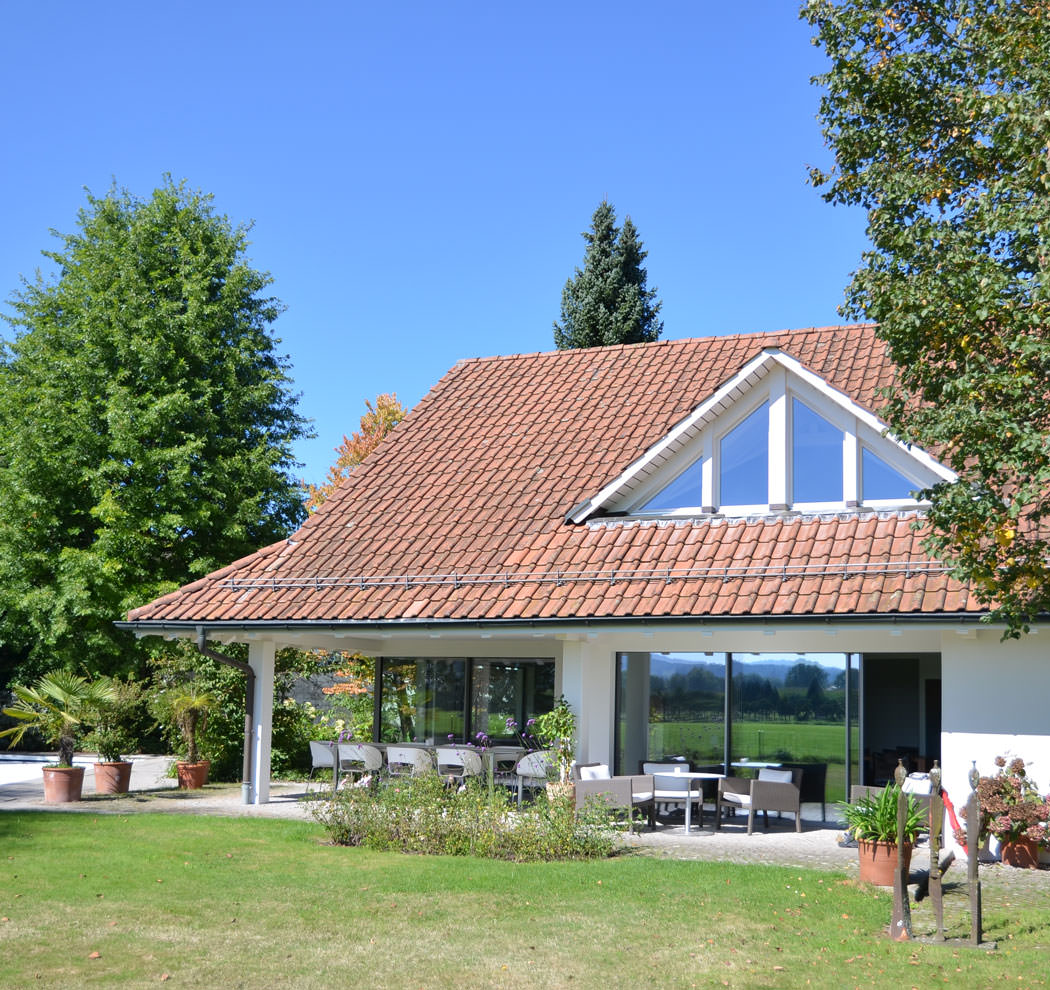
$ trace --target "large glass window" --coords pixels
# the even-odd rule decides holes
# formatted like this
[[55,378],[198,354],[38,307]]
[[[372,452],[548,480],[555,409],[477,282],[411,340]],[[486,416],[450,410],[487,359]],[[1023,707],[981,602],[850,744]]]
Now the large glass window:
[[484,732],[494,741],[510,739],[505,722],[511,717],[523,727],[527,719],[551,710],[554,704],[554,661],[535,659],[493,659],[420,658],[416,659],[388,659],[381,661],[378,739],[383,742],[420,742],[433,745],[447,742],[450,735],[457,742],[471,742],[478,732]]
[[624,653],[618,656],[618,742],[617,763],[624,773],[637,773],[643,761],[685,756],[694,766],[722,763],[724,747],[725,675],[725,653],[695,654]]
[[843,498],[843,433],[796,398],[792,401],[792,481],[794,502],[840,502]]
[[769,431],[768,402],[765,402],[722,438],[719,447],[719,492],[721,505],[752,505],[768,503],[768,471]]
[[432,744],[446,740],[450,734],[461,741],[465,732],[465,681],[466,665],[464,660],[418,659],[414,660],[389,660],[382,663],[381,723],[379,741],[386,742],[418,741]]
[[[763,764],[783,765],[800,764],[809,768],[806,774],[807,788],[821,790],[827,802],[845,800],[847,781],[858,782],[858,705],[855,657],[839,653],[682,653],[622,653],[617,658],[617,765],[619,772],[636,773],[643,762],[684,757],[694,768],[722,769],[727,762],[734,774],[745,774]],[[727,682],[731,688],[729,725],[725,719]]]
[[736,772],[746,770],[748,764],[774,763],[783,766],[798,764],[808,767],[810,780],[824,779],[824,793],[828,801],[844,800],[846,792],[846,772],[847,654],[797,654],[733,653],[732,658],[732,719],[730,735],[730,758]]
[[642,512],[655,512],[668,511],[685,507],[699,507],[702,503],[701,465],[699,461],[691,465],[640,508]]
[[471,735],[482,731],[494,741],[510,740],[512,735],[507,728],[507,720],[511,719],[523,728],[529,718],[552,709],[554,705],[554,664],[503,660],[474,660],[471,683]]

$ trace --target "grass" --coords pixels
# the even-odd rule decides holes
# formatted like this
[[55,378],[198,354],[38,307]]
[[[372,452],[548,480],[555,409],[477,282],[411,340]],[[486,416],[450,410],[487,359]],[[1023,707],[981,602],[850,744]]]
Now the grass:
[[165,982],[178,987],[562,988],[640,985],[717,987],[990,986],[1007,979],[1013,987],[1046,986],[1046,955],[1050,942],[1050,891],[1042,884],[1034,897],[988,887],[985,898],[986,930],[1004,946],[997,953],[889,942],[882,934],[891,910],[889,894],[860,888],[840,875],[775,867],[749,867],[628,855],[597,862],[522,865],[478,860],[384,854],[323,845],[321,827],[309,822],[157,814],[101,815],[0,812],[0,987],[140,987]]

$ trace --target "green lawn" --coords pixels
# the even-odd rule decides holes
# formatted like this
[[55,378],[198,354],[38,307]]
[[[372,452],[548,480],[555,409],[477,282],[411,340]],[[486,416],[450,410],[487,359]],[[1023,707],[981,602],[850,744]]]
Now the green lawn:
[[1004,946],[996,953],[890,942],[880,933],[890,917],[890,898],[833,874],[769,867],[744,867],[627,855],[601,862],[526,865],[374,853],[324,845],[321,829],[312,823],[161,814],[105,815],[0,812],[0,987],[138,987],[165,982],[174,987],[396,987],[400,988],[698,986],[764,987],[929,986],[1045,986],[1050,938],[1050,895],[1044,885],[1034,899],[989,887],[985,899],[986,928]]

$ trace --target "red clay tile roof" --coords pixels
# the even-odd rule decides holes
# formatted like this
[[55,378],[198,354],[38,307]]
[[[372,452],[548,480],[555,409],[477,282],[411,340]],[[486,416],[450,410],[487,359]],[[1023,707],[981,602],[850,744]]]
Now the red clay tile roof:
[[573,526],[564,520],[568,511],[608,483],[764,348],[780,348],[870,411],[878,409],[878,390],[893,379],[893,367],[870,325],[685,340],[463,361],[452,368],[392,434],[288,541],[273,545],[130,613],[129,620],[146,622],[464,620],[504,620],[636,617],[815,616],[979,612],[968,593],[922,552],[913,514],[903,513],[681,521],[601,520]]

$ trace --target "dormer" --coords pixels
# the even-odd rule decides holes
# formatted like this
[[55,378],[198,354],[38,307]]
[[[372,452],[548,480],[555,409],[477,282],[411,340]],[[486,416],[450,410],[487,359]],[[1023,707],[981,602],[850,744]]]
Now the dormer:
[[879,418],[780,350],[770,349],[755,358],[593,498],[576,507],[567,519],[578,523],[596,515],[622,515],[645,518],[712,516],[740,517],[771,512],[825,512],[867,509],[885,510],[921,507],[916,493],[941,481],[953,481],[956,475],[924,452],[895,440]]

